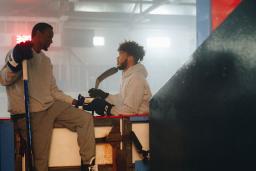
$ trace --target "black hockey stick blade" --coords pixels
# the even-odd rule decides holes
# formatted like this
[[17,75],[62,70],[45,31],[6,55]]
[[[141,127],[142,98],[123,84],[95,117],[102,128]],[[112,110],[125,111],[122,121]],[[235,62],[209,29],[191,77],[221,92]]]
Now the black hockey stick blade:
[[104,72],[98,77],[97,78],[95,84],[95,88],[98,88],[100,83],[101,82],[108,77],[118,72],[118,68],[117,67],[113,67],[109,69]]

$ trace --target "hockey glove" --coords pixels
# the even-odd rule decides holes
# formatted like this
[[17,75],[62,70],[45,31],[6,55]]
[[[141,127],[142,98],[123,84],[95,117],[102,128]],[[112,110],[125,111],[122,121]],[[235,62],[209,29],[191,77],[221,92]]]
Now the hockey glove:
[[22,42],[16,45],[13,50],[8,59],[7,65],[13,72],[17,72],[21,70],[21,64],[24,59],[31,59],[33,56],[32,49],[32,45],[31,41],[25,41],[27,42]]
[[85,97],[80,94],[79,93],[77,101],[75,105],[76,108],[80,107],[78,106],[83,106],[85,98]]
[[88,104],[84,104],[83,107],[84,110],[91,111],[96,111],[96,113],[102,116],[109,115],[111,115],[111,110],[113,106],[113,105],[109,103],[103,99],[97,98],[95,98],[92,102]]
[[104,99],[108,97],[109,93],[107,93],[101,90],[102,89],[91,88],[88,92],[90,97],[96,98],[100,98]]

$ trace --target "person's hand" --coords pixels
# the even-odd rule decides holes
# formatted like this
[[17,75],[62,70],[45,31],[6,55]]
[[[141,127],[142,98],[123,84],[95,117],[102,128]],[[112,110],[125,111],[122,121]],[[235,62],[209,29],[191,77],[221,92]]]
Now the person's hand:
[[76,107],[77,107],[78,100],[74,99],[73,98],[72,105]]
[[85,97],[80,94],[79,94],[77,99],[73,99],[72,104],[74,106],[77,108],[80,106],[83,106],[85,98]]
[[109,103],[103,99],[97,98],[95,98],[92,102],[88,104],[84,104],[83,107],[84,110],[91,111],[96,111],[96,113],[102,116],[109,115],[111,115],[111,110],[113,106],[113,105]]
[[107,93],[101,90],[102,89],[91,88],[88,92],[90,97],[96,98],[100,98],[104,99],[108,97],[109,93]]
[[7,65],[9,66],[9,67],[13,72],[17,72],[21,70],[22,69],[21,64],[24,59],[31,59],[33,56],[32,48],[32,44],[31,41],[25,41],[27,42],[23,42],[16,44],[16,45],[13,50],[8,59]]

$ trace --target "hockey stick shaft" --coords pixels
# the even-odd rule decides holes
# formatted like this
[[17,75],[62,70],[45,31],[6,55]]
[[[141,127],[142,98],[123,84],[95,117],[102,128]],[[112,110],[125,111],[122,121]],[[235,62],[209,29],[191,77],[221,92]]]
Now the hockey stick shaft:
[[27,64],[27,60],[23,60],[22,65],[23,75],[24,87],[25,105],[25,113],[26,121],[27,139],[26,157],[26,171],[33,171],[33,164],[32,141],[32,133],[31,128],[30,111],[29,93],[28,84],[28,75]]
[[[95,88],[98,88],[100,83],[106,78],[118,72],[118,68],[114,67],[113,67],[109,69],[104,72],[99,76],[97,78],[95,84]],[[94,111],[92,111],[92,115],[94,115]]]

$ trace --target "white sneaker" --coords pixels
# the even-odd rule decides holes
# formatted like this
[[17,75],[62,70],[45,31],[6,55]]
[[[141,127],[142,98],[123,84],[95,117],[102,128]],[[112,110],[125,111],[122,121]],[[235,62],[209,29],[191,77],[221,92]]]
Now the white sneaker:
[[98,167],[95,163],[95,157],[94,157],[90,160],[89,164],[83,164],[83,166],[81,166],[81,171],[98,171]]
[[95,165],[92,165],[88,167],[88,170],[91,171],[98,171],[98,167],[95,163]]

